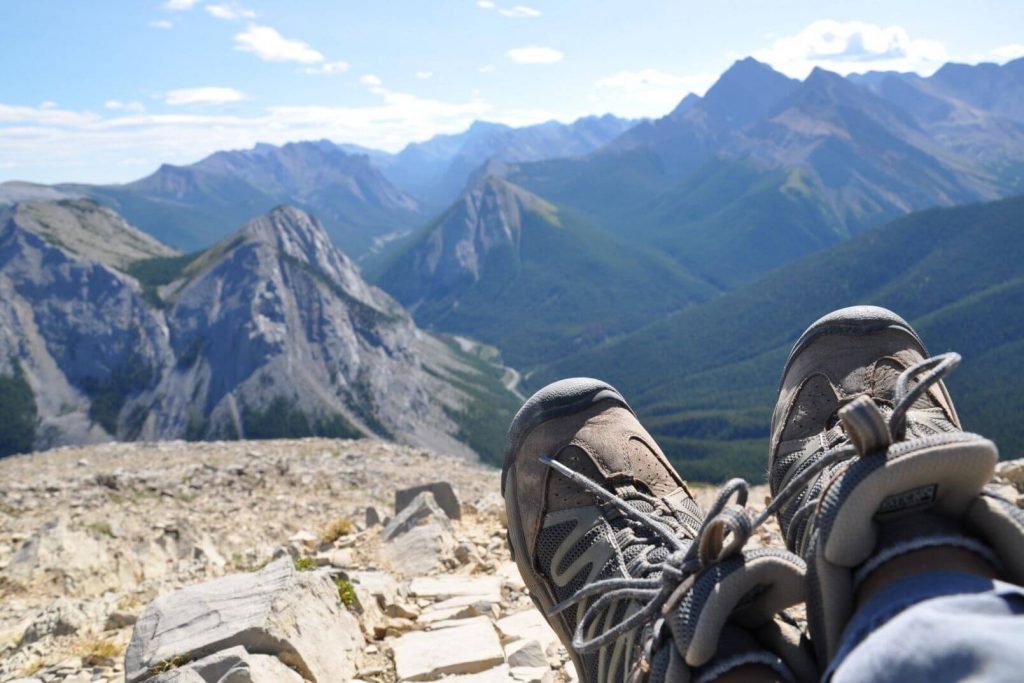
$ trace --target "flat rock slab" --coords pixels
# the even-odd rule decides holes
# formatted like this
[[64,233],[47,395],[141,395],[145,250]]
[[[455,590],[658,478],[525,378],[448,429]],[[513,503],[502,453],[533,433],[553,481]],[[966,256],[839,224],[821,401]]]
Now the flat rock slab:
[[509,642],[518,640],[529,641],[538,641],[546,654],[552,647],[557,647],[560,641],[557,635],[537,609],[529,609],[505,617],[496,621],[496,626],[504,642]]
[[488,670],[504,663],[504,653],[496,632],[488,621],[470,620],[466,624],[434,631],[422,631],[405,634],[394,642],[393,647],[397,676],[400,681],[423,681],[436,680],[447,674],[472,674]]
[[397,490],[395,494],[395,515],[400,514],[421,492],[430,492],[438,505],[450,519],[461,520],[461,503],[455,489],[447,482],[435,482],[418,486]]
[[136,625],[125,656],[125,678],[128,683],[142,682],[159,663],[185,655],[200,658],[240,645],[249,653],[273,655],[286,662],[305,678],[320,683],[350,678],[355,674],[355,657],[364,645],[358,621],[341,606],[336,587],[326,575],[313,572],[296,572],[290,558],[282,558],[258,572],[232,575],[190,587],[157,599],[146,608]]
[[474,598],[473,602],[477,601],[500,602],[502,582],[500,577],[491,575],[475,576],[444,575],[433,577],[416,577],[409,583],[409,594],[416,597],[432,599],[437,601],[455,598]]

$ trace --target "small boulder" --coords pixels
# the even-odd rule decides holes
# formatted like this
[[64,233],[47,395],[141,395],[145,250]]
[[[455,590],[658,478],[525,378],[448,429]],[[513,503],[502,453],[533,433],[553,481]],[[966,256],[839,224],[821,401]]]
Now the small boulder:
[[450,519],[457,520],[461,519],[462,507],[458,495],[449,482],[435,482],[395,491],[395,512],[396,516],[400,513],[419,495],[424,492],[430,492],[438,505]]
[[455,544],[449,519],[439,507],[429,491],[422,492],[385,527],[383,534],[382,556],[393,571],[409,576],[421,575],[444,566],[444,561],[452,556]]
[[357,619],[341,606],[336,587],[329,577],[319,572],[297,572],[289,558],[281,558],[258,572],[232,575],[190,587],[157,599],[147,607],[137,622],[125,656],[125,680],[130,683],[144,680],[153,667],[187,653],[194,657],[204,657],[237,646],[243,646],[247,651],[273,655],[288,662],[302,677],[317,682],[351,678],[355,672],[355,658],[364,644]]
[[542,645],[536,640],[516,640],[505,646],[506,660],[511,667],[548,667],[548,661]]
[[997,476],[1020,488],[1024,488],[1024,459],[1005,461],[998,464],[996,471]]
[[244,647],[236,646],[182,666],[177,669],[147,680],[146,683],[191,683],[200,681],[206,683],[302,683],[302,677],[274,656],[249,653]]
[[138,616],[130,612],[120,610],[116,610],[107,615],[104,626],[104,630],[118,630],[135,624]]
[[89,622],[89,618],[77,603],[67,598],[59,598],[37,616],[25,630],[21,639],[21,644],[24,645],[36,642],[48,636],[61,636],[75,634]]

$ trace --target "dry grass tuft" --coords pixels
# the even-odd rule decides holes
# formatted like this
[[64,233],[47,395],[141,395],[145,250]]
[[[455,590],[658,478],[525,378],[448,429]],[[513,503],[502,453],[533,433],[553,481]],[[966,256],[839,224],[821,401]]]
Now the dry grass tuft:
[[348,517],[339,517],[330,522],[324,531],[321,537],[322,543],[327,544],[333,543],[339,538],[352,534],[355,530],[354,523]]

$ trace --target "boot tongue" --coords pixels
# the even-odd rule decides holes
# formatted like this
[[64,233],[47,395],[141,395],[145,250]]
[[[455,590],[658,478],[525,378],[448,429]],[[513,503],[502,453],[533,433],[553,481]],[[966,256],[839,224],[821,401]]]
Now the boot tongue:
[[[896,402],[895,391],[898,379],[905,369],[902,365],[892,358],[885,358],[875,363],[871,369],[868,381],[869,393],[875,398],[883,401],[892,406]],[[929,392],[925,392],[913,404],[912,409],[919,410],[924,410],[941,407]]]

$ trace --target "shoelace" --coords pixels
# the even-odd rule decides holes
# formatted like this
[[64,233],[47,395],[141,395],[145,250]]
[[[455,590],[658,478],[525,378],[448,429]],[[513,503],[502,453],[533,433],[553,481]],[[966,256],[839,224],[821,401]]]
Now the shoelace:
[[[738,554],[753,533],[823,470],[835,464],[858,457],[858,447],[848,441],[826,451],[814,463],[792,478],[759,514],[753,516],[746,506],[750,485],[743,479],[733,479],[727,482],[716,497],[696,535],[697,541],[689,543],[677,537],[672,528],[589,478],[546,456],[540,458],[541,462],[660,537],[671,551],[660,567],[662,574],[656,578],[624,578],[599,580],[583,587],[570,597],[548,609],[548,616],[554,616],[593,596],[600,596],[587,607],[574,632],[572,646],[581,655],[590,653],[608,645],[632,630],[652,624],[645,646],[645,659],[649,660],[654,644],[664,638],[664,617],[676,608],[704,569]],[[905,438],[907,412],[919,397],[960,363],[960,354],[947,353],[924,360],[907,369],[899,376],[895,390],[895,406],[885,425],[894,443]],[[583,639],[589,628],[608,605],[620,600],[633,600],[643,606],[621,622],[588,640]],[[821,500],[817,497],[801,506],[796,516],[810,514]],[[854,400],[840,415],[852,416],[864,405]],[[912,389],[909,383],[924,372]],[[637,678],[640,665],[637,661],[633,674]]]
[[[615,540],[622,552],[623,556],[633,555],[626,563],[626,568],[631,576],[645,578],[660,569],[665,558],[652,560],[652,554],[663,548],[658,535],[650,532],[644,524],[631,517],[619,517],[624,526],[615,532]],[[630,485],[617,489],[619,499],[633,503],[630,507],[638,508],[638,503],[646,505],[651,510],[650,514],[664,521],[665,525],[671,528],[676,536],[693,539],[697,538],[702,520],[687,510],[679,509],[655,497],[645,494]],[[633,554],[628,551],[639,546],[639,551]]]
[[[962,357],[954,351],[925,359],[905,370],[898,376],[894,393],[894,406],[886,423],[870,425],[870,429],[884,429],[888,431],[888,442],[895,443],[905,439],[908,423],[908,413],[916,401],[931,387],[959,365]],[[837,444],[824,452],[815,462],[788,482],[776,496],[776,501],[786,496],[786,501],[797,493],[817,475],[828,468],[857,456],[865,448],[852,442],[849,430],[845,430]],[[821,496],[826,487],[821,487],[819,495],[804,502],[795,512],[790,519],[786,533],[786,544],[802,555],[806,549],[808,521],[820,503]],[[868,403],[875,404],[866,394],[849,401],[839,412],[846,420],[857,419],[852,416],[868,414],[864,410]],[[925,373],[912,388],[909,383],[921,373]],[[793,488],[794,482],[801,482],[794,492],[787,495]]]

